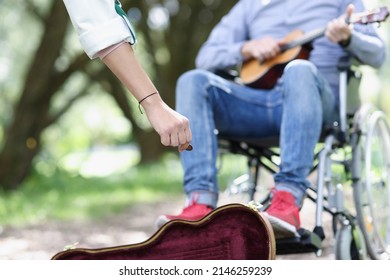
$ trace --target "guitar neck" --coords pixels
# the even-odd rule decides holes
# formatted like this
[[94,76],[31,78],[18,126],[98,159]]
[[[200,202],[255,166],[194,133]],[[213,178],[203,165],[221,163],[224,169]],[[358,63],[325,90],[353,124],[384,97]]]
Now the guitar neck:
[[[300,30],[294,30],[282,39],[280,48],[282,52],[287,51],[283,54],[279,54],[275,57],[268,59],[263,63],[254,58],[248,60],[243,63],[240,73],[240,77],[244,84],[253,88],[270,89],[274,87],[277,81],[282,74],[285,65],[294,59],[308,59],[312,48],[311,46],[303,47],[297,51],[288,52],[289,49],[297,48],[308,44],[320,37],[325,36],[326,27],[323,27],[305,34]],[[377,22],[383,22],[390,14],[386,6],[381,8],[366,12],[356,14],[352,14],[349,18],[345,19],[346,23],[351,24],[360,24],[365,25]]]
[[289,42],[281,47],[281,51],[283,51],[307,44],[320,37],[324,36],[326,28],[320,28],[322,29],[315,30],[309,33],[298,39],[292,40],[294,41]]
[[[386,7],[382,7],[374,11],[370,12],[366,12],[354,14],[348,19],[346,19],[347,24],[348,23],[367,24],[375,22],[381,22],[385,20],[389,16],[389,12]],[[313,31],[307,34],[300,38],[294,40],[282,46],[281,49],[283,51],[300,46],[307,44],[320,37],[324,36],[327,27],[324,27]]]

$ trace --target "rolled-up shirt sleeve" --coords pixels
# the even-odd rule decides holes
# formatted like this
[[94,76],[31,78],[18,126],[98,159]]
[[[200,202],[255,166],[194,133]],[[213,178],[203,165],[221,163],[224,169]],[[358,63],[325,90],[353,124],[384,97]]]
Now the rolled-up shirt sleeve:
[[346,50],[353,54],[358,60],[364,64],[369,65],[375,68],[381,67],[385,61],[386,57],[386,50],[384,41],[378,36],[370,35],[353,31],[350,43]]
[[125,21],[123,17],[118,14],[115,8],[115,0],[63,0],[64,3],[70,17],[71,21],[77,32],[81,44],[85,52],[91,59],[95,58],[98,52],[112,45],[125,41],[133,44],[135,40],[134,34],[131,30],[132,27]]

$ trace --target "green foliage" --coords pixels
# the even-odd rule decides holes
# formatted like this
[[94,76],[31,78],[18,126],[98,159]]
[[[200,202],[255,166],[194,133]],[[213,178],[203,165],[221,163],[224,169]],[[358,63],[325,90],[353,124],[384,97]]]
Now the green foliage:
[[39,222],[49,219],[67,220],[72,219],[93,219],[116,213],[135,202],[150,202],[169,194],[182,192],[180,187],[181,173],[177,172],[178,166],[169,169],[165,164],[134,168],[126,174],[103,178],[84,178],[79,175],[74,177],[68,173],[57,171],[51,178],[36,174],[32,176],[16,192],[0,195],[0,224],[6,225],[10,223],[14,225]]
[[[99,178],[95,177],[86,178],[79,175],[75,176],[58,170],[50,177],[36,173],[30,177],[19,189],[11,193],[0,193],[0,226],[8,225],[19,226],[38,223],[53,219],[60,220],[80,220],[97,219],[118,213],[135,203],[152,202],[164,199],[173,199],[183,194],[182,185],[182,169],[176,153],[165,156],[164,161],[149,165],[133,167],[125,173],[118,175]],[[238,156],[226,156],[220,172],[220,183],[223,187],[235,176],[241,175],[245,170],[245,160]]]

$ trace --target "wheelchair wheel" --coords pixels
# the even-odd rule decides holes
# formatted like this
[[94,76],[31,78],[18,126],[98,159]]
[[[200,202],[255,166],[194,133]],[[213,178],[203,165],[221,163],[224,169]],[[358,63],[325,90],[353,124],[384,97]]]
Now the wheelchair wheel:
[[375,111],[368,114],[365,119],[364,123],[360,125],[360,133],[354,135],[356,141],[353,147],[352,170],[353,188],[356,211],[358,223],[365,239],[368,253],[372,259],[390,259],[390,192],[389,188],[390,180],[390,130],[385,115],[379,111]]
[[335,251],[335,256],[336,260],[363,260],[368,258],[365,242],[363,235],[359,228],[355,226],[349,225],[351,224],[341,225],[336,234],[335,247],[334,245]]

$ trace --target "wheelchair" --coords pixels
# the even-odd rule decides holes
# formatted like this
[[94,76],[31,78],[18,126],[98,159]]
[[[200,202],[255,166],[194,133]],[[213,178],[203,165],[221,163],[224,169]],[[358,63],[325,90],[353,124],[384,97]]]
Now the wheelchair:
[[[367,104],[361,104],[358,91],[362,74],[359,68],[355,66],[348,60],[340,60],[339,66],[340,74],[340,115],[339,122],[333,124],[331,128],[324,129],[316,150],[312,169],[309,176],[315,178],[307,191],[305,201],[310,200],[315,203],[315,224],[312,230],[302,228],[298,231],[299,237],[276,239],[276,255],[314,252],[319,257],[322,252],[322,243],[325,238],[323,215],[329,214],[334,241],[334,255],[336,259],[343,260],[366,259],[390,259],[390,130],[386,115],[374,106]],[[226,191],[229,195],[236,194],[245,194],[247,201],[260,201],[263,210],[269,205],[270,195],[270,188],[262,185],[263,173],[275,174],[278,170],[278,165],[280,161],[280,154],[278,150],[278,139],[241,139],[229,138],[217,134],[220,156],[230,154],[245,155],[249,171],[234,180],[227,186]]]

